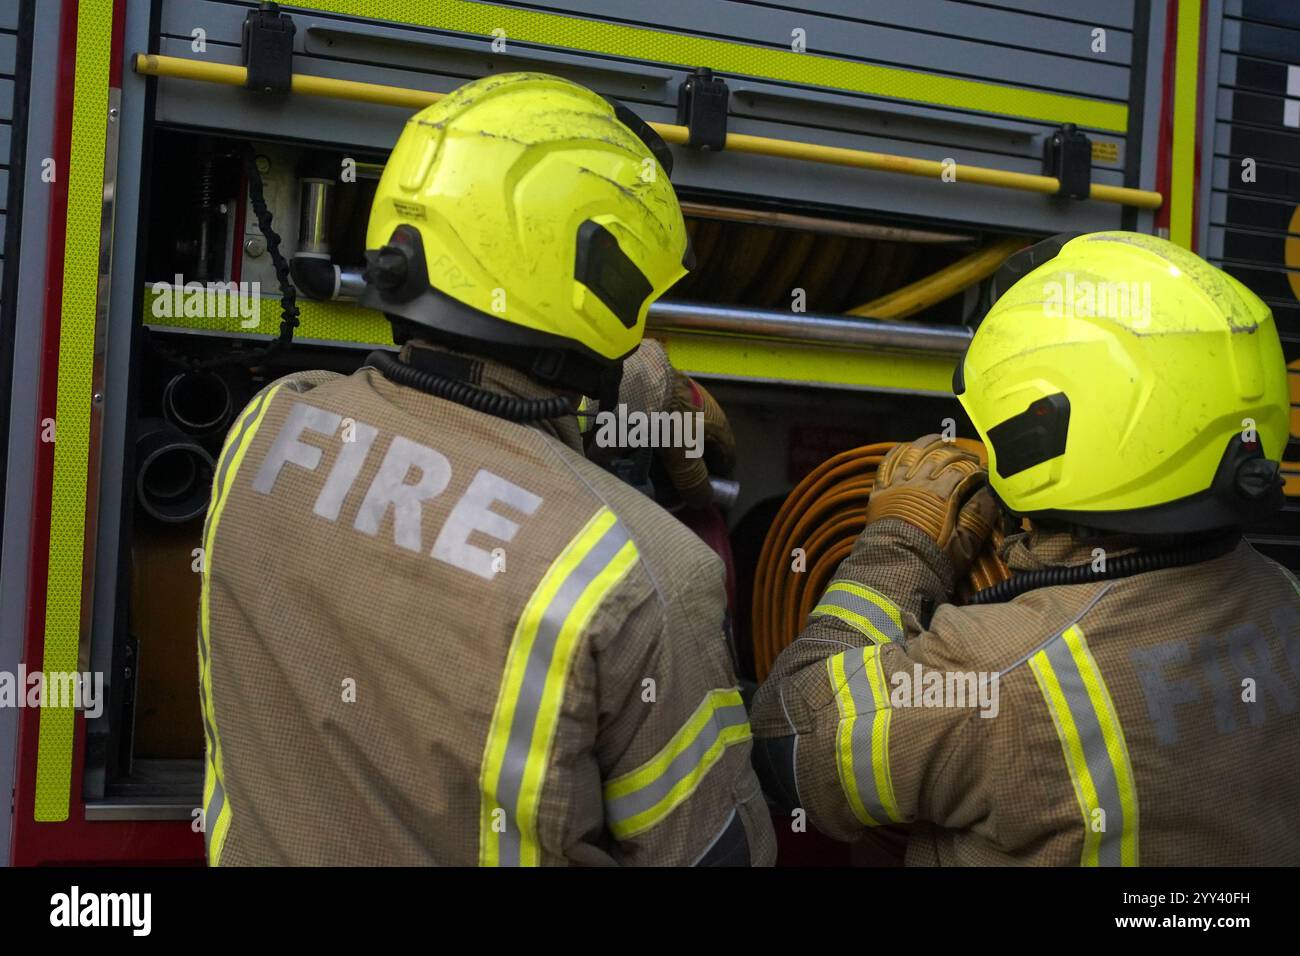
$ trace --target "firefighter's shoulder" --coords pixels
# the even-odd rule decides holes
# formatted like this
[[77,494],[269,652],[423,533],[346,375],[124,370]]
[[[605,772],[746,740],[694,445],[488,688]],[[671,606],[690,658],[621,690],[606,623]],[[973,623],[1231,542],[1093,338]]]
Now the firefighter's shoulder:
[[563,447],[556,447],[574,476],[576,486],[584,490],[592,508],[607,507],[636,545],[640,564],[656,591],[715,591],[721,601],[725,572],[721,558],[698,534],[640,490],[574,451]]
[[1008,602],[974,605],[942,605],[936,609],[927,630],[918,641],[912,641],[908,649],[922,652],[937,663],[1006,673],[1015,669],[1054,638],[1063,633],[1085,616],[1102,584],[1064,588],[1057,587],[1028,592]]

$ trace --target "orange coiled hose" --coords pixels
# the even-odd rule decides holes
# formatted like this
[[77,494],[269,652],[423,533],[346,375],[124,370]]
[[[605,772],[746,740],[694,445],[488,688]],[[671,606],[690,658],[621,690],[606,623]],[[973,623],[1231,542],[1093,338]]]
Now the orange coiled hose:
[[[759,681],[765,679],[780,652],[798,636],[807,618],[866,523],[867,504],[879,464],[896,443],[888,442],[859,447],[836,455],[819,465],[794,488],[780,509],[764,541],[755,575],[751,628],[756,671]],[[965,600],[970,594],[1007,578],[1010,574],[996,553],[1003,535],[997,530],[981,552],[959,589],[958,600]],[[978,441],[957,438],[957,445],[986,459],[983,445]]]

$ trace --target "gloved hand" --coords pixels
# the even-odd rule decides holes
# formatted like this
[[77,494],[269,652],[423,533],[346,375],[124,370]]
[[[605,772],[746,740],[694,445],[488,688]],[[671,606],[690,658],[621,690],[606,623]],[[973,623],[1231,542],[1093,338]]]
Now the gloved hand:
[[709,475],[729,477],[735,466],[735,438],[725,414],[710,394],[691,378],[673,368],[662,345],[655,340],[647,338],[625,362],[618,399],[631,411],[654,412],[679,412],[685,415],[702,414],[702,435],[690,434],[702,443],[701,455],[689,458],[685,447],[660,448],[655,451],[676,491],[689,507],[704,508],[713,500]]
[[998,508],[987,486],[987,470],[978,457],[933,433],[910,443],[903,443],[891,450],[879,466],[867,510],[868,523],[885,518],[899,518],[929,535],[948,556],[958,577],[966,573],[979,550],[991,533],[998,518]]

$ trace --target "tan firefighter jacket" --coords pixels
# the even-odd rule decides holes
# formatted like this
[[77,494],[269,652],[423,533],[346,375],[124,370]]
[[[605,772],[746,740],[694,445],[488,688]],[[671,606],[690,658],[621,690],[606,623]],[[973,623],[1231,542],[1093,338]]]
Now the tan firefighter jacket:
[[[894,518],[868,526],[826,590],[800,638],[782,654],[755,701],[753,717],[761,774],[772,792],[830,836],[851,841],[873,828],[906,825],[908,864],[1217,865],[1300,863],[1300,596],[1290,574],[1244,542],[1219,559],[1106,582],[1041,588],[1003,604],[958,607],[947,603],[954,584],[951,565],[926,535]],[[1123,539],[1084,542],[1061,533],[1036,532],[1010,539],[1004,554],[1014,571],[1086,563],[1122,554]]]
[[[574,418],[539,427],[514,424],[389,382],[371,368],[346,376],[317,371],[283,378],[262,390],[236,422],[220,457],[206,527],[199,644],[207,757],[204,830],[211,864],[686,865],[701,862],[771,863],[775,851],[771,823],[750,762],[750,728],[726,644],[722,563],[708,547],[656,504],[584,458]],[[480,386],[529,399],[549,394],[503,365],[466,360],[467,375]]]

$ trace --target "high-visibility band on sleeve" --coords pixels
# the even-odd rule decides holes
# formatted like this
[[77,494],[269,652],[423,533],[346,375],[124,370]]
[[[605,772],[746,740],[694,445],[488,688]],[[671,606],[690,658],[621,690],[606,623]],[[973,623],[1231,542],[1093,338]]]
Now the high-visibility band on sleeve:
[[889,749],[891,713],[886,682],[878,646],[868,645],[827,658],[829,678],[835,691],[840,720],[836,740],[836,761],[842,789],[856,817],[864,826],[873,827],[903,821],[897,806],[890,772]]
[[641,767],[607,782],[604,788],[606,819],[610,831],[619,839],[627,839],[653,828],[694,792],[730,745],[748,740],[752,736],[747,714],[738,689],[712,690],[691,716],[659,753]]
[[276,393],[282,386],[276,385],[263,392],[246,407],[229,432],[215,471],[210,505],[204,527],[199,622],[200,703],[205,737],[205,768],[203,798],[204,838],[209,864],[218,865],[231,820],[232,809],[224,783],[224,767],[217,726],[211,679],[210,612],[211,571],[216,534],[234,479]]
[[1028,662],[1044,698],[1058,736],[1082,816],[1083,844],[1080,863],[1084,866],[1138,866],[1138,798],[1126,742],[1110,694],[1079,627],[1073,625],[1029,658]]
[[602,508],[588,521],[553,562],[534,591],[516,625],[485,748],[480,777],[481,805],[479,864],[538,866],[542,859],[536,824],[547,765],[571,668],[585,630],[598,608],[638,561],[638,550],[623,526],[609,508]]
[[835,580],[829,585],[820,602],[811,612],[811,617],[832,616],[845,622],[876,643],[888,643],[902,640],[904,636],[901,612],[897,606],[883,595],[868,587],[846,580]]

